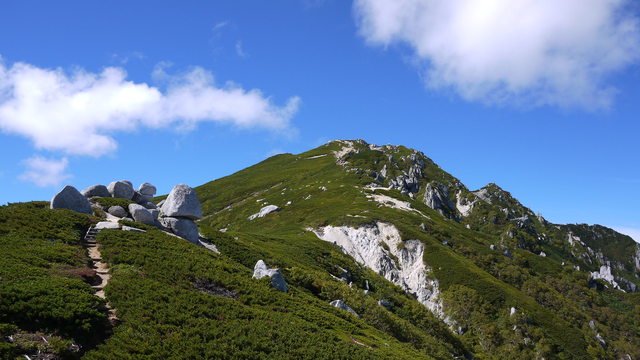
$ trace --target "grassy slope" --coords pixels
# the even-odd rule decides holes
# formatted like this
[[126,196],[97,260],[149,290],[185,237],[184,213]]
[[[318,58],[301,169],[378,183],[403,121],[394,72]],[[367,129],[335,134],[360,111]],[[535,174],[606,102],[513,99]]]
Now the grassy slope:
[[[0,207],[0,324],[13,324],[11,332],[16,339],[31,334],[54,334],[57,348],[51,349],[42,345],[43,350],[55,353],[65,353],[64,348],[73,342],[87,347],[99,339],[99,335],[106,331],[106,315],[103,301],[94,296],[90,287],[82,277],[93,275],[87,265],[88,259],[79,243],[80,237],[88,227],[92,220],[89,216],[78,214],[67,210],[53,211],[48,209],[48,201],[34,203],[14,204]],[[11,358],[21,353],[32,351],[37,344],[27,341],[17,345],[6,343],[4,336],[0,340],[0,358]]]
[[[333,308],[293,281],[289,281],[289,292],[285,294],[273,290],[268,281],[251,279],[252,269],[239,263],[224,255],[219,255],[157,230],[150,230],[146,233],[125,233],[118,231],[104,231],[99,234],[103,257],[112,267],[114,275],[107,289],[107,296],[116,308],[122,323],[107,342],[88,355],[88,359],[124,359],[144,357],[182,359],[192,358],[277,359],[323,359],[431,358],[426,350],[422,352],[399,341],[346,312]],[[237,294],[234,299],[201,292],[194,285],[197,281],[205,282],[219,289],[225,289]],[[336,284],[345,293],[352,291],[347,287]],[[295,270],[291,268],[288,278],[292,278]],[[298,276],[306,275],[301,271]]]

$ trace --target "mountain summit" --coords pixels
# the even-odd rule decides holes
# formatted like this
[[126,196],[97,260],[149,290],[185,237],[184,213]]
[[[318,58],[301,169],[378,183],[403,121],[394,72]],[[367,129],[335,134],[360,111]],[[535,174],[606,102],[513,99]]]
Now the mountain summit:
[[[213,246],[204,248],[150,226],[133,222],[140,233],[105,228],[95,237],[111,277],[104,294],[120,322],[106,325],[106,311],[88,289],[84,297],[72,297],[45,284],[72,282],[76,293],[89,286],[77,278],[71,279],[63,269],[83,270],[83,253],[74,234],[79,234],[99,218],[63,210],[49,210],[41,203],[13,204],[0,208],[0,328],[15,339],[46,332],[60,341],[80,344],[83,350],[67,351],[64,356],[83,356],[90,359],[165,358],[324,359],[506,359],[640,359],[640,293],[640,246],[630,238],[600,225],[554,224],[535,214],[495,183],[472,191],[421,152],[401,146],[377,146],[361,140],[337,140],[301,154],[281,154],[226,177],[194,188],[203,208],[199,224],[200,236]],[[51,299],[40,311],[20,312],[45,295]],[[0,349],[10,347],[15,354],[30,354],[15,342],[0,342]],[[46,219],[48,226],[32,225],[22,219]],[[76,255],[68,258],[52,256],[58,251]],[[27,269],[31,277],[17,275],[18,269]],[[78,309],[59,317],[60,309]],[[25,253],[27,245],[39,251]]]

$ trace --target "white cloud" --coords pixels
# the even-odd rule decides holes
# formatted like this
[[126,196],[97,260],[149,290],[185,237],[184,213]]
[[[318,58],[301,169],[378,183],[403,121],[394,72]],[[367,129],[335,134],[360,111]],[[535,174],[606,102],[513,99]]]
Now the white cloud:
[[636,242],[640,243],[640,228],[622,227],[614,227],[613,229],[618,232],[629,236],[633,238]]
[[27,169],[24,173],[19,176],[19,179],[33,183],[40,187],[44,187],[59,186],[64,181],[70,178],[72,176],[65,173],[68,166],[68,158],[63,158],[59,160],[49,159],[39,156],[34,156],[23,161]]
[[355,0],[354,9],[360,33],[370,44],[387,46],[398,43],[409,45],[420,65],[425,68],[425,81],[429,87],[437,89],[451,89],[467,100],[501,104],[514,103],[530,106],[549,105],[595,109],[609,107],[617,90],[607,85],[607,77],[638,61],[640,57],[640,32],[639,19],[630,8],[631,0],[395,0]]
[[288,130],[291,119],[297,111],[300,99],[296,97],[289,98],[285,105],[279,106],[257,89],[246,90],[232,83],[221,86],[216,85],[212,73],[197,67],[179,76],[170,76],[160,67],[154,73],[155,77],[164,79],[164,88],[126,80],[127,74],[122,68],[108,67],[98,74],[87,72],[79,68],[69,74],[60,69],[45,69],[24,63],[16,63],[7,67],[0,61],[0,131],[21,135],[33,141],[36,148],[81,155],[101,156],[116,149],[117,143],[113,136],[117,132],[134,130],[144,127],[151,128],[178,127],[192,129],[198,122],[209,121],[234,125],[242,128],[259,127],[275,130]]

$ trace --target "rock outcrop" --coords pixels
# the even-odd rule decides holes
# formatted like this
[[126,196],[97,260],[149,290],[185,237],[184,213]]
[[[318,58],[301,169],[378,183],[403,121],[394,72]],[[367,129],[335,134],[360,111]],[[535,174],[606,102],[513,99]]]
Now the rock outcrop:
[[202,214],[200,202],[194,189],[184,184],[179,184],[174,187],[169,194],[162,205],[161,210],[164,217],[175,217],[188,218],[194,220],[202,219]]
[[423,262],[424,244],[417,240],[402,240],[399,231],[392,223],[377,222],[374,226],[366,226],[355,228],[344,226],[326,226],[312,231],[322,240],[328,241],[340,246],[343,252],[349,255],[359,263],[364,265],[411,294],[437,316],[446,321],[439,296],[440,292],[438,281],[427,276],[431,269]]
[[330,301],[330,305],[337,308],[347,311],[358,317],[361,317],[356,312],[343,301],[341,300],[335,300],[331,302]]
[[248,217],[248,220],[254,220],[254,219],[263,217],[270,213],[275,212],[280,210],[281,209],[277,206],[273,205],[267,205],[260,209],[260,211]]
[[58,193],[53,197],[50,203],[50,209],[67,209],[82,213],[90,214],[92,213],[92,209],[91,205],[85,196],[83,196],[74,186],[67,185]]
[[115,198],[122,198],[130,200],[133,198],[134,192],[131,182],[124,180],[116,181],[109,183],[108,190],[111,196]]
[[288,288],[285,280],[282,274],[279,269],[271,269],[267,267],[263,260],[258,260],[254,267],[253,279],[260,279],[268,276],[271,280],[272,286],[277,290],[283,292],[287,292]]
[[82,195],[88,198],[95,197],[111,197],[111,195],[108,190],[106,186],[98,184],[99,185],[94,185],[87,188],[81,191]]

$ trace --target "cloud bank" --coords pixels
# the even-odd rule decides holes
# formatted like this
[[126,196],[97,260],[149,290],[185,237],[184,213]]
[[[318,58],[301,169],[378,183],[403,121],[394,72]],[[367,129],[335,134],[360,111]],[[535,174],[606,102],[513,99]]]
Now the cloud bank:
[[414,53],[417,61],[424,70],[425,81],[430,88],[453,90],[466,100],[497,104],[513,103],[529,106],[546,105],[592,109],[607,108],[612,103],[616,90],[606,83],[609,77],[640,60],[640,29],[638,16],[631,10],[631,0],[463,0],[456,1],[438,0],[354,0],[354,11],[360,33],[369,44],[387,46],[399,43],[408,45]]
[[40,187],[59,186],[64,181],[72,177],[65,172],[68,166],[68,158],[63,158],[59,160],[49,159],[39,156],[34,156],[23,161],[28,170],[19,176],[19,179],[33,183]]
[[[25,63],[16,63],[8,67],[0,61],[0,131],[25,137],[31,140],[36,148],[76,155],[100,156],[116,150],[117,143],[113,136],[116,132],[131,131],[141,128],[164,128],[169,127],[192,128],[198,123],[205,121],[228,124],[244,128],[258,127],[276,130],[286,130],[290,125],[290,121],[297,111],[300,100],[297,96],[289,98],[285,104],[280,106],[275,104],[258,89],[246,90],[234,84],[216,85],[212,73],[197,67],[179,76],[168,76],[161,67],[154,72],[155,77],[163,80],[166,86],[162,88],[127,80],[127,74],[122,68],[109,67],[97,74],[78,69],[70,73],[57,69],[44,69]],[[33,161],[35,167],[44,162]]]

